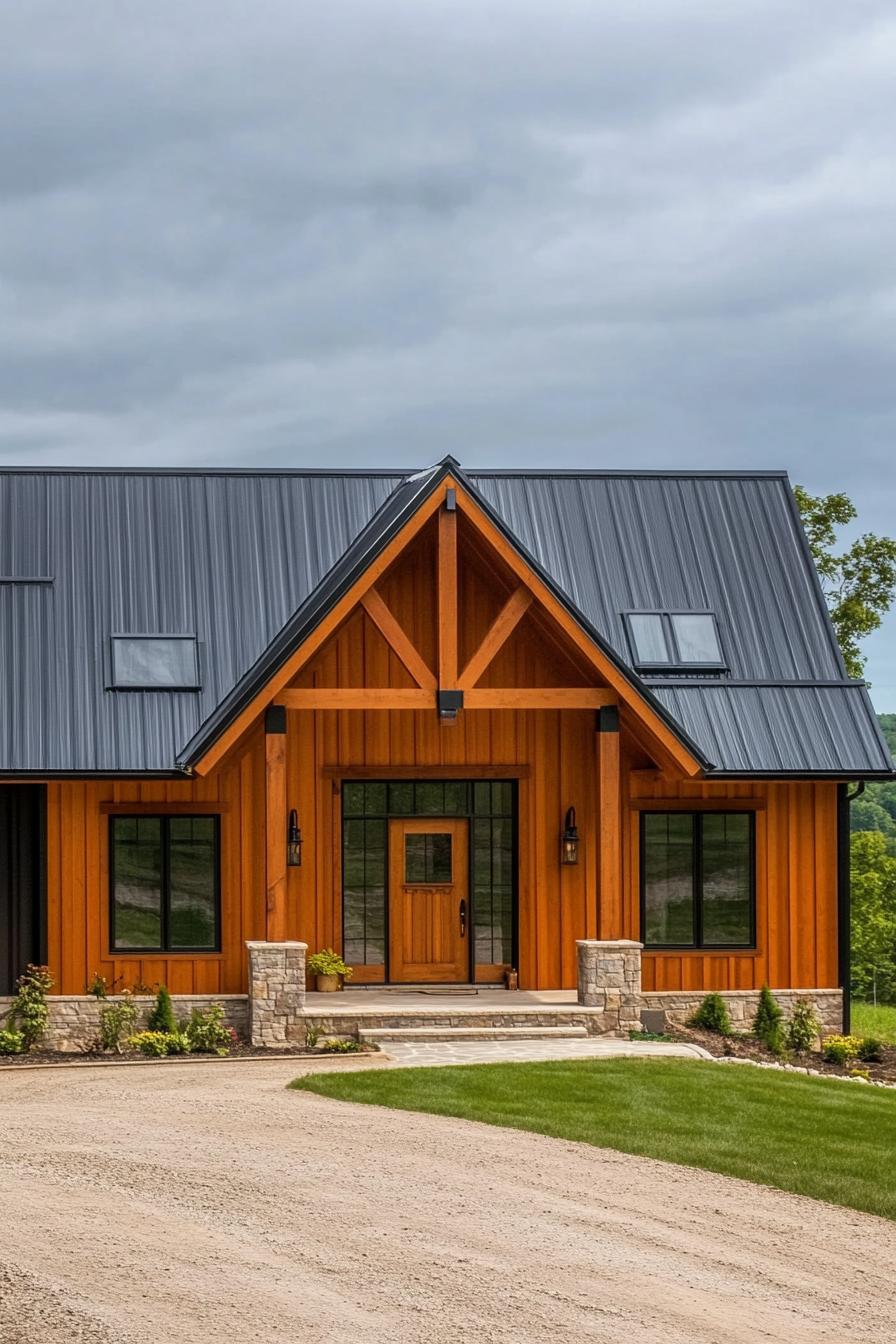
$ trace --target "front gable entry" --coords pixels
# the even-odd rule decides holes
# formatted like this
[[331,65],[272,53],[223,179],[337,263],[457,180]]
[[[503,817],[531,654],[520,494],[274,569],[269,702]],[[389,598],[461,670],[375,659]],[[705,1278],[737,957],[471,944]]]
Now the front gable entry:
[[[659,766],[694,779],[709,766],[675,727],[634,673],[623,668],[596,635],[587,631],[545,579],[507,537],[457,474],[442,474],[401,529],[364,566],[304,639],[286,654],[267,682],[190,767],[194,774],[206,776],[270,705],[323,710],[429,710],[446,721],[466,712],[487,709],[613,709]],[[325,688],[300,683],[299,675],[342,627],[363,612],[393,653],[393,670],[386,684],[349,681]],[[420,607],[431,618],[428,626],[389,605],[396,600],[395,573],[404,558],[426,576],[417,590]],[[537,631],[541,650],[553,649],[553,671],[548,671],[545,652],[529,672],[517,662],[515,680],[503,684],[498,679],[515,645],[530,645]]]

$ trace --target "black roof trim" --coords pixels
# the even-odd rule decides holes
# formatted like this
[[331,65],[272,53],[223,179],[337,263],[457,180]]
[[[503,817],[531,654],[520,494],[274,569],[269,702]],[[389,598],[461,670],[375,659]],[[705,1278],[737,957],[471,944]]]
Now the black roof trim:
[[[197,467],[164,467],[154,468],[132,467],[73,466],[0,465],[0,475],[147,477],[288,477],[401,478],[407,480],[430,469],[405,467],[386,468]],[[776,479],[788,479],[788,472],[781,470],[737,470],[565,469],[534,469],[470,468],[465,477],[553,479]],[[460,465],[449,455],[438,464],[451,463],[456,471]]]
[[699,676],[685,677],[678,674],[664,676],[651,672],[644,672],[641,677],[647,684],[663,687],[719,689],[764,688],[784,689],[795,688],[824,689],[867,689],[867,684],[864,680],[841,679],[828,679],[806,680],[793,679],[783,680],[770,679],[764,680],[742,680],[731,678],[721,674],[714,678]]
[[632,668],[628,667],[506,525],[450,454],[431,468],[404,479],[310,597],[291,618],[229,696],[209,716],[178,757],[177,765],[188,770],[236,716],[253,700],[289,653],[307,637],[328,611],[338,601],[446,476],[454,475],[502,535],[532,569],[574,620],[707,772],[713,765]]
[[896,777],[896,768],[890,771],[853,770],[849,771],[795,771],[791,770],[754,772],[719,770],[708,771],[707,779],[756,780],[822,780],[835,781],[872,780],[891,780]]

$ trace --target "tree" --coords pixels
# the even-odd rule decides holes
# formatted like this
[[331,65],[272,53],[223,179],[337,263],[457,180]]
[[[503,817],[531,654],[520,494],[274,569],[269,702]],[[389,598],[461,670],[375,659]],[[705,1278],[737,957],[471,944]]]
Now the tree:
[[861,832],[853,834],[851,842],[852,927],[852,974],[854,991],[860,998],[870,998],[875,988],[878,999],[896,1002],[896,859],[888,854],[885,837],[877,832]]
[[883,616],[890,608],[896,589],[896,541],[866,533],[840,554],[835,553],[837,529],[856,518],[857,512],[850,499],[843,493],[817,497],[810,495],[802,486],[795,486],[796,500],[849,676],[862,678],[865,661],[858,642],[880,626]]

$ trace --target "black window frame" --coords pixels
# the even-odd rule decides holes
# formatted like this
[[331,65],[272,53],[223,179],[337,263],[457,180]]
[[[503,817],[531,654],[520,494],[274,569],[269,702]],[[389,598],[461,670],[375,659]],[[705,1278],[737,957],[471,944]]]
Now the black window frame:
[[[221,954],[222,946],[221,892],[221,816],[217,813],[116,812],[110,815],[108,836],[109,852],[109,935],[110,955],[119,958],[135,955],[188,956]],[[161,874],[162,884],[160,909],[161,937],[159,946],[134,946],[120,947],[116,945],[115,823],[122,820],[160,821]],[[197,947],[170,947],[170,822],[174,820],[211,820],[213,824],[214,852],[214,914],[215,936],[214,944]]]
[[[639,893],[641,941],[646,952],[706,951],[727,952],[756,952],[757,925],[756,903],[756,814],[753,809],[723,808],[715,809],[652,807],[641,809],[639,824]],[[693,822],[693,860],[692,887],[694,940],[686,943],[649,943],[646,938],[646,833],[645,818],[649,816],[662,816],[691,817]],[[749,939],[746,943],[712,943],[703,941],[703,820],[708,816],[747,816],[749,823]]]
[[[729,664],[725,654],[718,617],[715,611],[707,609],[648,609],[640,608],[628,610],[622,613],[633,665],[640,670],[660,672],[697,672],[701,671],[724,672],[729,670]],[[680,616],[709,616],[713,621],[717,644],[720,654],[720,661],[686,661],[681,656],[672,618]],[[669,658],[662,662],[642,660],[639,656],[637,644],[631,622],[632,616],[654,616],[660,618],[664,640]]]
[[[118,693],[135,692],[139,693],[152,692],[168,693],[189,692],[198,692],[202,690],[202,668],[200,642],[196,633],[170,632],[134,632],[116,631],[109,635],[108,652],[108,672],[106,689]],[[192,682],[174,683],[156,683],[142,684],[116,681],[115,672],[115,643],[121,640],[136,640],[150,642],[170,641],[189,642],[193,646],[195,678]]]

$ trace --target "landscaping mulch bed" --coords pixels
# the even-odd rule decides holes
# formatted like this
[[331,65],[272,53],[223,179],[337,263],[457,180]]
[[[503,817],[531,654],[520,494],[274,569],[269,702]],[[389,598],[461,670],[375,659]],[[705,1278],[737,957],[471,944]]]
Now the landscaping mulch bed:
[[255,1059],[276,1060],[282,1058],[306,1059],[311,1058],[349,1058],[378,1052],[376,1045],[364,1043],[357,1051],[340,1051],[323,1048],[282,1048],[255,1047],[241,1043],[229,1049],[225,1056],[202,1052],[166,1056],[161,1058],[149,1057],[138,1051],[125,1050],[121,1052],[51,1051],[34,1050],[24,1054],[0,1056],[0,1068],[69,1065],[91,1065],[193,1063],[228,1060]]
[[667,1029],[668,1035],[674,1039],[693,1043],[701,1046],[714,1056],[752,1060],[760,1063],[787,1064],[814,1070],[823,1075],[846,1077],[867,1075],[872,1082],[896,1083],[896,1045],[882,1045],[880,1062],[868,1062],[855,1059],[841,1065],[825,1061],[820,1051],[813,1051],[802,1055],[790,1054],[775,1056],[753,1036],[736,1033],[726,1038],[712,1032],[693,1027],[674,1025]]

